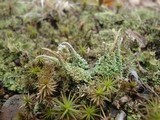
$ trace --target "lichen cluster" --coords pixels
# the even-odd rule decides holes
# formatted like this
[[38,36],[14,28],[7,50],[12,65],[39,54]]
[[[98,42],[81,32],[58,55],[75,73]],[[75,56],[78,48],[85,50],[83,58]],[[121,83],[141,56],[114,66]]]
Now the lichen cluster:
[[[117,11],[112,10],[99,6],[94,5],[64,2],[60,9],[60,3],[55,3],[43,5],[36,0],[32,1],[16,0],[0,0],[0,80],[5,88],[14,92],[24,94],[24,112],[19,115],[29,120],[33,119],[60,120],[58,119],[67,120],[77,119],[84,120],[114,119],[121,110],[127,111],[127,117],[129,120],[142,119],[149,119],[159,117],[158,113],[152,114],[147,112],[155,108],[159,112],[158,106],[160,104],[156,96],[160,94],[159,80],[160,76],[160,60],[159,53],[160,43],[159,39],[160,31],[160,16],[157,11],[153,9],[141,8],[133,10],[127,10],[122,8]],[[136,71],[140,80],[151,87],[153,91],[137,84],[130,76],[130,70]],[[140,46],[144,39],[148,41],[143,47]],[[126,34],[129,29],[131,34]],[[154,92],[158,93],[155,95]]]

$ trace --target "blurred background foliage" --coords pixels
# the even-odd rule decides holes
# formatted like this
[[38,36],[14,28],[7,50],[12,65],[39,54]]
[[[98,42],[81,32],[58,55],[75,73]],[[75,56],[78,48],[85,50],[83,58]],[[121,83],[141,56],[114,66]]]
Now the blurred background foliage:
[[[33,93],[37,95],[32,98],[39,100],[42,106],[46,104],[44,112],[42,114],[48,119],[58,116],[62,119],[71,118],[69,119],[77,118],[77,114],[81,113],[83,117],[89,120],[93,118],[99,118],[99,114],[103,115],[104,100],[105,101],[111,102],[116,95],[118,98],[126,93],[120,90],[119,85],[121,85],[120,79],[127,79],[130,71],[132,69],[136,70],[141,80],[154,88],[155,91],[160,92],[160,60],[160,42],[159,38],[160,32],[160,18],[159,9],[146,7],[140,8],[128,9],[121,1],[101,0],[85,0],[81,1],[75,0],[70,1],[56,0],[26,0],[0,0],[0,80],[6,89],[19,93]],[[57,64],[40,59],[36,62],[35,58],[39,55],[43,54],[51,56],[49,52],[42,51],[41,48],[46,47],[57,53],[58,45],[63,42],[67,42],[71,44],[79,56],[79,59],[86,61],[87,61],[88,67],[80,66],[82,63],[74,63],[75,58],[66,52],[62,52],[63,60],[66,66],[65,69]],[[88,69],[92,69],[91,74],[91,83],[87,83],[80,78],[84,72],[86,75]],[[35,111],[34,115],[37,115],[36,111],[41,111],[39,103],[33,100],[34,105],[28,106],[25,103],[27,109],[31,109]],[[116,39],[120,40],[123,39],[121,46],[120,57],[117,57],[116,50],[117,46]],[[131,114],[128,119],[134,119],[140,117],[133,112],[138,108],[130,109],[134,106],[128,106]],[[147,45],[142,49],[138,43],[140,40],[143,44],[143,38],[147,39]],[[54,111],[49,106],[54,101],[58,108]],[[87,105],[82,107],[82,113],[79,112],[77,103]],[[65,115],[61,115],[65,112],[67,106],[71,107],[71,113],[68,111]],[[81,97],[79,101],[71,96],[74,94]],[[131,29],[131,34],[128,35],[127,30]],[[101,110],[97,109],[96,106],[102,106]],[[59,96],[55,99],[50,99],[54,96]],[[133,87],[130,83],[126,86]],[[121,92],[118,96],[117,90]],[[76,82],[76,79],[80,80],[80,82]],[[131,40],[135,38],[139,40]],[[32,99],[27,97],[24,99]],[[155,104],[159,104],[156,100]],[[151,110],[155,107],[151,106]],[[116,63],[120,60],[119,64]],[[70,91],[72,95],[69,95]]]

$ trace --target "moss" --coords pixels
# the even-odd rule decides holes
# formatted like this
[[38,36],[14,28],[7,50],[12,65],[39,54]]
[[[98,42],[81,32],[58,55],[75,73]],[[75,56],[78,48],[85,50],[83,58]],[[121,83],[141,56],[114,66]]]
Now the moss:
[[[53,63],[53,67],[50,66],[53,71],[53,77],[57,85],[54,92],[49,96],[45,97],[41,101],[43,105],[43,110],[50,113],[44,113],[41,111],[36,112],[42,114],[50,114],[51,111],[55,114],[52,110],[57,107],[52,102],[54,97],[61,99],[60,92],[61,92],[68,97],[71,91],[71,95],[76,93],[76,97],[79,98],[78,105],[83,103],[87,106],[95,106],[95,103],[87,95],[87,91],[95,93],[90,87],[96,90],[96,84],[100,86],[100,92],[104,90],[101,88],[104,84],[101,78],[110,79],[114,81],[119,80],[115,89],[119,91],[114,92],[112,96],[104,94],[104,106],[95,113],[102,116],[104,115],[103,110],[109,111],[113,106],[115,99],[120,99],[124,94],[130,97],[137,94],[135,84],[128,87],[127,80],[126,90],[122,91],[118,90],[121,85],[121,79],[128,79],[129,69],[135,68],[139,74],[141,80],[149,83],[153,87],[160,84],[159,81],[159,75],[160,65],[159,61],[155,59],[155,53],[159,48],[159,33],[160,35],[159,24],[160,18],[156,10],[141,9],[130,11],[120,9],[118,13],[97,6],[87,5],[78,5],[70,12],[63,16],[59,16],[57,10],[44,12],[40,7],[36,8],[23,3],[15,2],[12,3],[12,9],[8,10],[8,2],[4,1],[0,3],[0,61],[0,80],[7,89],[21,93],[31,92],[38,97],[37,84],[43,67],[50,62],[50,60],[44,61],[35,61],[36,56],[43,54],[50,57],[52,53],[42,51],[41,48],[46,47],[52,49],[56,54],[58,45],[63,42],[69,42],[74,48],[76,52],[76,55],[66,51],[61,54],[58,54],[63,61],[64,67],[60,62],[58,57],[53,58],[58,64]],[[138,32],[138,33],[146,38],[149,42],[147,47],[143,50],[139,56],[135,57],[135,55],[138,51],[138,46],[134,47],[130,39],[125,33],[126,29],[131,29]],[[140,119],[141,115],[136,115],[136,113],[133,109],[134,107],[125,105],[120,108],[130,112],[127,108],[131,109],[131,114],[129,114],[128,119]],[[137,65],[137,62],[148,72],[144,74],[140,71]],[[120,42],[122,37],[123,39],[120,50],[117,46],[117,37]],[[35,101],[33,101],[38,99],[36,97],[32,102],[32,108],[37,107]],[[115,32],[121,29],[119,33]],[[136,104],[137,101],[131,101]],[[135,88],[133,91],[130,87]],[[109,96],[109,100],[105,98]],[[17,8],[21,4],[23,5]],[[131,92],[131,95],[127,92]]]
[[38,34],[37,30],[34,26],[28,25],[27,24],[26,30],[29,35],[29,36],[31,39],[35,39],[36,38]]

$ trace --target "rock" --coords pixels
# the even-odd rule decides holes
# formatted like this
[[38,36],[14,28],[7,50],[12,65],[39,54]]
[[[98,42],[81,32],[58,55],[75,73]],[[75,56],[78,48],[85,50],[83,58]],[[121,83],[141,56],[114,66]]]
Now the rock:
[[129,76],[129,77],[131,81],[135,81],[136,82],[140,85],[142,84],[140,80],[139,81],[139,77],[136,71],[135,70],[131,70]]
[[22,101],[22,95],[15,95],[11,97],[3,104],[3,105],[0,112],[0,120],[12,120],[16,114],[17,115],[20,111],[20,105],[21,107],[23,102]]
[[116,120],[126,120],[126,114],[122,109],[115,119]]

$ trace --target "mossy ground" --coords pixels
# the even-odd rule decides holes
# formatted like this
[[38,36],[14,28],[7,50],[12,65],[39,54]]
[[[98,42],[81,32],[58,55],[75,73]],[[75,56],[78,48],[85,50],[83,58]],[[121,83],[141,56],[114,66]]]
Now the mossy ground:
[[[154,89],[160,95],[160,61],[159,63],[160,55],[160,16],[159,12],[153,9],[144,8],[130,9],[121,8],[116,11],[93,5],[78,5],[62,15],[57,10],[49,11],[51,10],[42,11],[37,8],[34,9],[34,5],[29,9],[30,4],[29,2],[25,3],[17,1],[9,2],[5,1],[1,1],[0,14],[0,80],[2,84],[2,88],[6,89],[7,91],[15,93],[34,94],[34,99],[38,99],[41,89],[39,80],[46,78],[55,80],[57,85],[55,87],[52,83],[48,82],[51,86],[52,95],[48,90],[45,96],[44,94],[41,103],[46,104],[45,111],[38,110],[42,112],[43,118],[51,108],[49,106],[51,99],[57,98],[61,101],[60,93],[66,96],[69,96],[75,94],[80,97],[77,103],[82,104],[96,106],[94,120],[99,118],[98,114],[104,117],[104,110],[107,117],[115,117],[109,112],[116,106],[114,109],[127,111],[127,116],[129,120],[140,119],[144,119],[142,114],[148,114],[139,110],[139,107],[148,105],[147,100],[151,98],[139,98],[138,93],[130,83],[124,83],[123,79],[129,79],[128,75],[131,69],[137,70],[140,79]],[[64,41],[69,42],[78,53],[89,63],[89,67],[93,68],[96,61],[105,54],[113,55],[112,50],[109,50],[116,44],[113,44],[120,28],[119,39],[123,38],[121,50],[122,69],[120,74],[112,74],[112,76],[94,76],[92,81],[89,85],[82,81],[79,83],[75,82],[75,79],[70,75],[61,67],[54,63],[42,61],[35,61],[36,56],[43,54],[47,54],[40,49],[44,47],[57,51],[57,46]],[[147,39],[148,43],[142,50],[137,43],[132,41],[125,32],[129,29],[136,32]],[[99,89],[103,84],[103,79],[111,79],[117,81],[116,84],[112,86],[113,93],[104,93],[103,89]],[[113,105],[115,101],[126,95],[129,96],[132,100],[128,102],[128,105],[123,105],[118,108],[118,104]],[[64,120],[67,115],[61,116],[54,111],[53,118],[60,116]],[[102,100],[107,106],[103,106],[103,110],[98,110]],[[68,62],[70,62],[68,54],[64,54],[63,59]],[[100,94],[100,103],[97,103],[95,96],[96,96]],[[33,99],[31,107],[35,108],[37,103]],[[76,113],[77,107],[74,102],[73,106],[71,105],[75,111],[71,111]],[[38,116],[35,112],[29,111],[33,114],[33,118]],[[133,56],[139,52],[139,48],[141,54],[137,57]],[[4,100],[3,96],[7,93],[1,92],[0,95]],[[69,98],[68,101],[73,102],[73,98]],[[152,92],[146,95],[152,96]],[[89,97],[85,98],[86,92]],[[66,99],[63,95],[62,100]],[[58,106],[59,102],[54,103]],[[71,119],[73,117],[75,115],[71,115]],[[117,95],[117,89],[119,92]],[[142,101],[146,101],[143,104]]]

